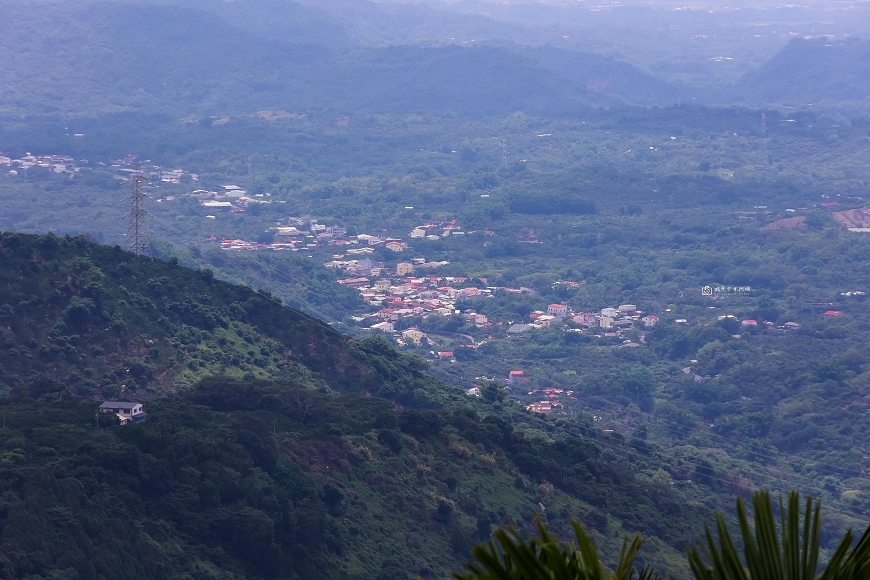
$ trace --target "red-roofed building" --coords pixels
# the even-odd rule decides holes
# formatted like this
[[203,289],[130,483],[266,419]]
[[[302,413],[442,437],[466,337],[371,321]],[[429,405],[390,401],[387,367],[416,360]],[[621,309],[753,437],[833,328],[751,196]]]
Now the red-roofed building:
[[658,318],[655,314],[651,314],[641,318],[641,320],[645,327],[651,327],[658,323]]
[[836,310],[829,310],[824,312],[824,317],[827,318],[833,318],[838,317],[842,315],[842,311]]
[[438,352],[438,354],[439,358],[444,359],[453,359],[454,355],[453,351],[440,351],[442,352]]
[[379,318],[386,320],[394,320],[392,321],[398,320],[398,314],[396,314],[394,309],[390,308],[381,309],[377,314]]
[[752,326],[757,326],[757,321],[753,319],[742,320],[741,326],[745,327]]

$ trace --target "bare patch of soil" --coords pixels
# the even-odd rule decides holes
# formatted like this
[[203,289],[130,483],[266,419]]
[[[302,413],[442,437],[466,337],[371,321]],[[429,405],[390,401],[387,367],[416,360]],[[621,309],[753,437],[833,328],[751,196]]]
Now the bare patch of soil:
[[805,216],[796,216],[794,217],[786,218],[775,221],[766,225],[761,229],[768,230],[790,229],[788,230],[802,229],[806,229],[805,220]]
[[832,217],[840,224],[847,228],[870,228],[870,206],[864,208],[835,212]]

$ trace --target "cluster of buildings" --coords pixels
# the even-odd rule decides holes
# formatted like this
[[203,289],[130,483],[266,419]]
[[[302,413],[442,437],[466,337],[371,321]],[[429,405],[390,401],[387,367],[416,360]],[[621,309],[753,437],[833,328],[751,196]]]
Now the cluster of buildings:
[[448,220],[439,222],[427,222],[422,225],[417,226],[411,231],[409,235],[411,239],[420,239],[437,240],[448,237],[452,235],[463,236],[467,234],[456,224],[456,220]]
[[[123,158],[117,159],[111,161],[112,167],[122,172],[128,173],[137,170],[142,170],[144,174],[148,177],[151,183],[155,185],[164,184],[180,184],[182,179],[186,173],[183,169],[178,168],[174,169],[164,169],[159,166],[151,166],[150,170],[145,170],[145,165],[150,163],[150,160],[139,160],[137,155],[129,154]],[[199,174],[189,173],[188,175],[193,182],[199,180]],[[126,176],[120,175],[116,178],[122,179],[126,179]],[[197,190],[195,193],[200,194],[205,190]],[[104,165],[101,161],[99,164]]]
[[[372,305],[381,307],[378,311],[366,316],[378,320],[371,328],[390,333],[394,331],[394,323],[403,318],[410,317],[419,317],[434,314],[447,316],[460,314],[456,307],[456,302],[461,299],[492,294],[492,289],[469,286],[468,277],[447,277],[427,276],[419,278],[410,277],[390,279],[386,278],[379,279],[372,283],[366,278],[357,286],[364,300]],[[491,325],[486,316],[469,310],[462,314],[468,324],[483,327]],[[420,344],[420,338],[406,330],[402,335],[403,341]]]
[[546,387],[528,392],[528,396],[539,396],[541,400],[530,403],[526,406],[527,410],[542,414],[549,414],[555,409],[560,408],[564,408],[564,399],[569,399],[574,401],[578,400],[573,391],[559,388],[550,387]]
[[[8,174],[17,175],[22,171],[26,171],[34,167],[44,168],[53,173],[73,175],[81,170],[76,166],[73,158],[67,155],[34,155],[28,152],[22,158],[14,159],[0,154],[0,166],[6,166],[11,168]],[[165,169],[155,166],[148,170],[143,172],[152,184],[179,184],[186,173],[183,169]],[[137,155],[128,155],[122,159],[111,160],[111,167],[120,173],[114,176],[121,180],[127,180],[131,172],[141,170],[142,163],[149,163],[148,159],[140,162]],[[187,175],[194,181],[198,180],[199,176],[191,173]],[[97,165],[106,166],[106,163],[98,162]],[[198,190],[195,194],[202,194],[204,190]],[[217,196],[217,192],[210,192]],[[81,162],[87,163],[86,159]]]
[[[311,249],[316,248],[324,244],[345,243],[342,238],[346,236],[347,229],[341,226],[320,224],[315,220],[308,220],[301,218],[291,217],[284,221],[277,222],[276,226],[267,231],[274,235],[271,242],[254,242],[241,239],[227,239],[221,240],[221,248],[230,251],[253,250],[288,250]],[[239,212],[244,211],[244,206],[252,201],[245,192],[234,186],[223,186],[230,189],[226,190],[223,196],[235,201],[221,201],[211,197],[203,201],[203,206],[211,208],[225,208],[232,212]],[[271,194],[259,194],[254,197],[267,196]],[[217,241],[217,238],[210,238],[206,241]],[[349,249],[348,254],[355,251]],[[264,202],[255,199],[254,202]],[[212,194],[216,192],[206,192]]]
[[[549,414],[557,409],[564,409],[567,398],[577,402],[578,398],[574,396],[574,391],[555,387],[544,387],[529,391],[526,395],[539,399],[526,404],[526,410],[541,414]],[[522,370],[511,370],[507,379],[508,386],[515,388],[523,386],[528,380]],[[481,396],[481,383],[476,383],[464,392],[469,396]],[[477,377],[477,380],[490,381],[495,380],[488,377]],[[442,354],[453,354],[451,353],[438,353]]]
[[[210,211],[217,212],[242,213],[250,203],[271,203],[266,199],[272,195],[267,193],[250,196],[246,191],[235,185],[224,185],[220,190],[214,191],[199,189],[184,195],[199,200],[202,207]],[[160,173],[167,177],[161,177],[161,181],[167,180],[174,183],[181,177],[184,171],[178,170]],[[214,214],[206,217],[215,218]]]
[[[365,252],[365,247],[356,251],[350,250],[341,255],[334,255],[332,261],[324,265],[328,268],[335,268],[359,276],[356,278],[340,280],[340,284],[361,288],[369,286],[371,281],[367,277],[387,276],[389,272],[385,270],[383,262],[375,261],[367,258],[343,260],[334,258],[348,258]],[[398,286],[403,284],[401,278],[412,275],[415,270],[426,270],[449,264],[449,261],[426,262],[425,258],[419,257],[406,262],[401,262],[396,265],[395,281]],[[378,280],[374,285],[383,285],[383,280]]]
[[[221,242],[222,248],[228,250],[288,250],[311,249],[323,246],[339,247],[341,252],[333,255],[331,261],[326,263],[325,267],[338,269],[359,277],[382,275],[383,263],[363,257],[379,247],[398,253],[408,250],[408,244],[397,238],[367,234],[350,235],[344,226],[322,224],[313,219],[291,217],[280,221],[267,231],[275,236],[273,241],[267,243],[246,241],[241,239],[228,239]],[[236,185],[226,185],[219,191],[196,190],[188,195],[200,200],[202,206],[210,210],[243,213],[249,203],[272,203],[267,198],[271,194],[257,194],[252,197]],[[406,275],[415,269],[432,268],[449,262],[427,262],[419,257],[399,265],[398,275]],[[353,280],[354,285],[364,282]]]
[[[220,239],[221,249],[227,251],[235,251],[282,250],[291,250],[296,251],[305,246],[297,244],[293,242],[286,242],[278,241],[269,243],[248,241],[241,239]],[[217,237],[207,238],[207,241],[217,241]],[[318,244],[312,244],[313,247]]]
[[588,328],[596,327],[605,330],[605,336],[618,336],[619,330],[634,326],[638,320],[648,329],[658,324],[658,317],[653,314],[643,315],[634,304],[624,304],[617,307],[610,307],[604,308],[597,312],[582,311],[576,312],[564,304],[550,304],[546,311],[535,311],[529,317],[532,322],[512,325],[508,330],[508,334],[517,334],[533,328],[542,328],[562,324],[569,320],[578,326]]
[[63,173],[74,174],[80,170],[76,167],[72,157],[65,155],[46,155],[36,156],[29,153],[19,159],[13,159],[9,157],[0,155],[0,165],[4,165],[8,167],[12,167],[9,172],[10,175],[18,175],[19,171],[25,171],[33,167],[39,167],[47,169],[53,173],[61,174]]
[[[279,221],[266,232],[273,234],[274,239],[268,242],[239,239],[220,239],[221,248],[228,251],[289,250],[312,249],[322,246],[334,246],[342,249],[341,253],[333,254],[331,261],[326,263],[326,267],[339,269],[357,277],[382,276],[383,263],[363,257],[379,247],[401,254],[409,249],[408,243],[398,238],[363,233],[349,236],[346,228],[338,225],[319,224],[317,220],[295,217]],[[214,220],[219,213],[243,213],[250,203],[272,203],[269,193],[250,195],[238,185],[225,185],[215,191],[200,189],[184,195],[198,200],[203,208],[211,213],[205,217]],[[466,235],[453,220],[441,222],[428,222],[415,228],[410,234],[411,238],[439,239],[452,235]],[[441,266],[450,262],[426,262],[421,257],[398,264],[397,275],[406,275],[416,270]],[[183,169],[159,172],[160,181],[178,183],[184,174]],[[134,164],[135,156],[116,161],[117,167]],[[352,279],[352,285],[364,284],[362,280]],[[165,201],[171,201],[175,197],[167,196]],[[218,242],[217,237],[206,240]],[[438,236],[431,232],[439,232]]]
[[[154,172],[152,175],[155,181],[159,181],[161,183],[180,184],[185,172],[181,169],[161,170],[158,167],[158,171]],[[199,179],[197,174],[190,174],[191,179],[195,181]]]

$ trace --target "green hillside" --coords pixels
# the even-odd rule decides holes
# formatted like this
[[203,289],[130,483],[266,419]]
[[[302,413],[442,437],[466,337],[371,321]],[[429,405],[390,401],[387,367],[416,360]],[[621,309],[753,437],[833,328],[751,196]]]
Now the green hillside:
[[737,95],[749,102],[781,103],[796,106],[802,106],[828,101],[866,101],[870,96],[870,43],[854,39],[845,41],[822,38],[810,40],[794,40],[758,69],[745,75],[736,86]]
[[[668,484],[634,476],[635,468],[685,469],[653,447],[596,431],[586,419],[536,417],[506,399],[500,387],[487,385],[481,398],[470,398],[426,375],[425,361],[398,353],[382,339],[354,341],[256,291],[214,280],[210,273],[132,256],[117,248],[90,245],[84,238],[0,234],[2,342],[3,427],[0,431],[0,484],[4,491],[0,513],[0,573],[5,577],[86,578],[143,577],[236,577],[363,578],[444,577],[494,525],[531,526],[534,514],[542,515],[553,529],[567,532],[570,517],[592,528],[605,552],[614,556],[624,534],[639,530],[651,538],[643,555],[650,563],[684,577],[676,552],[695,536],[708,509],[673,492]],[[147,401],[148,420],[121,427],[94,413],[100,396]]]
[[[191,272],[174,264],[137,259],[118,248],[90,245],[84,237],[62,239],[52,236],[37,238],[7,233],[2,239],[2,338],[4,346],[0,359],[7,388],[37,380],[57,383],[83,397],[157,396],[183,389],[205,375],[222,374],[252,379],[301,374],[305,381],[322,380],[331,388],[340,388],[350,380],[366,389],[366,376],[357,357],[336,354],[345,341],[325,324],[281,306],[267,294],[215,281],[210,270]],[[331,373],[321,380],[316,377],[327,368]]]

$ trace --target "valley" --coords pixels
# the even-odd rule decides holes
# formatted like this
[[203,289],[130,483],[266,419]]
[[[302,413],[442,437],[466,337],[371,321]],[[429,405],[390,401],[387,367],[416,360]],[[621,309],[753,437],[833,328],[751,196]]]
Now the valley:
[[[497,528],[534,534],[537,519],[565,539],[576,520],[590,533],[607,566],[615,566],[623,538],[643,534],[638,564],[679,579],[696,577],[684,555],[719,509],[735,530],[734,496],[795,490],[823,501],[820,559],[830,558],[847,529],[866,529],[870,504],[870,376],[867,202],[870,192],[866,9],[865,5],[590,6],[580,3],[376,3],[339,0],[214,2],[202,0],[85,3],[0,1],[0,146],[0,578],[326,578],[362,580],[449,578]],[[131,176],[142,176],[149,247],[144,257],[126,252]],[[129,421],[98,409],[103,402],[140,403],[146,414]]]

